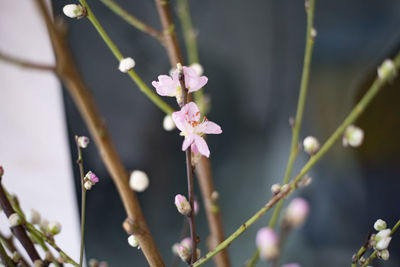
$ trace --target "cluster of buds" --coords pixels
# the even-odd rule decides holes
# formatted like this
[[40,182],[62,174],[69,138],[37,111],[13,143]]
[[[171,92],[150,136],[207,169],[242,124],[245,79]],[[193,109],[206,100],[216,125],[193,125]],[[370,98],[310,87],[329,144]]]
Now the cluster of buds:
[[370,245],[377,251],[377,256],[382,259],[384,260],[388,260],[389,258],[389,252],[387,249],[390,243],[392,238],[391,235],[391,229],[386,228],[387,226],[386,222],[380,219],[378,219],[374,225],[374,229],[379,232],[376,234],[371,235],[370,241]]
[[346,146],[356,147],[360,146],[362,144],[364,137],[364,133],[362,129],[356,126],[352,125],[351,125],[347,127],[344,133],[342,141],[343,146],[348,147]]
[[56,235],[61,232],[61,224],[58,222],[50,222],[43,218],[41,216],[39,212],[33,209],[31,209],[29,222],[30,221],[33,225],[38,225],[43,232],[45,233],[53,236]]
[[279,241],[278,237],[273,229],[269,227],[265,227],[260,229],[257,233],[256,238],[256,245],[260,252],[260,257],[262,260],[266,260],[271,261],[276,259],[279,255]]
[[146,190],[148,188],[149,184],[149,179],[146,173],[140,170],[135,170],[131,173],[129,182],[131,189],[132,189],[137,192],[142,192]]
[[86,190],[90,190],[98,181],[99,183],[99,178],[92,172],[90,171],[85,175],[83,183]]
[[290,228],[294,228],[298,227],[303,224],[303,223],[307,217],[308,214],[310,209],[308,202],[302,198],[294,198],[289,204],[285,212],[284,217],[284,225]]
[[[192,241],[189,237],[185,238],[179,243],[175,243],[172,247],[172,250],[173,254],[179,256],[179,258],[183,261],[188,263],[191,259]],[[200,258],[201,251],[199,250],[201,249],[196,249],[196,257],[197,259]]]

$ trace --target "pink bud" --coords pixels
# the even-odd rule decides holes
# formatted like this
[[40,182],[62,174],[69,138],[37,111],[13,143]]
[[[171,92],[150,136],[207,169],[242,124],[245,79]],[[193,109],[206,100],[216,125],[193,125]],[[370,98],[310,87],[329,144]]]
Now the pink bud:
[[191,257],[191,254],[189,250],[185,247],[181,245],[181,246],[178,247],[178,254],[182,261],[186,262],[190,262],[189,261]]
[[192,247],[192,242],[191,238],[187,237],[183,239],[180,243],[180,245],[181,245],[185,247],[186,247],[190,252]]
[[260,251],[260,257],[264,260],[272,260],[276,258],[278,256],[279,252],[279,241],[277,236],[272,228],[268,227],[264,227],[259,230],[256,236],[256,244],[258,248]]
[[301,225],[305,220],[309,212],[309,205],[307,201],[302,198],[294,198],[290,203],[287,208],[285,215],[285,220],[291,228],[292,227],[297,227]]
[[197,215],[199,211],[199,204],[197,200],[194,200],[194,211],[195,215]]
[[190,205],[185,196],[179,194],[175,196],[175,204],[179,212],[184,215],[189,215],[191,211],[191,209]]
[[2,166],[0,166],[0,177],[2,177],[4,173],[4,170]]

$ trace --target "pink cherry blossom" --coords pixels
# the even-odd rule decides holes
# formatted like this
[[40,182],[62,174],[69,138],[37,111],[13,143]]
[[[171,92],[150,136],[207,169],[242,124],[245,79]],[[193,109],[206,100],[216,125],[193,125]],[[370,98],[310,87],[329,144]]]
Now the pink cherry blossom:
[[[162,96],[171,96],[171,97],[175,96],[179,99],[181,96],[181,87],[179,79],[179,73],[176,69],[172,74],[172,76],[162,75],[158,76],[158,81],[153,81],[152,84],[156,89],[157,93]],[[206,76],[199,76],[193,68],[184,66],[183,68],[183,72],[185,80],[185,84],[186,88],[190,93],[196,91],[200,89],[207,83],[208,79]]]
[[200,112],[198,107],[194,102],[190,102],[182,107],[181,110],[173,113],[172,116],[173,119],[177,128],[181,131],[181,135],[185,137],[182,147],[183,152],[190,146],[195,153],[197,151],[201,154],[209,158],[210,152],[206,141],[201,137],[205,134],[218,134],[222,133],[221,127],[215,123],[207,120],[200,121]]

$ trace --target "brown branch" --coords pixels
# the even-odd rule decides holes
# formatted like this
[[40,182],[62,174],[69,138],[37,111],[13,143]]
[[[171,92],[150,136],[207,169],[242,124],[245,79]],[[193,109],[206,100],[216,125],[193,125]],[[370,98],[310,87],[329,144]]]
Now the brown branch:
[[8,55],[4,54],[0,52],[0,60],[2,60],[9,63],[25,68],[34,69],[44,71],[50,71],[54,72],[56,68],[55,67],[55,66],[45,64],[41,64],[28,61],[24,60]]
[[44,3],[43,0],[37,0],[38,4],[47,26],[56,56],[57,62],[57,67],[56,72],[60,79],[66,87],[78,108],[100,152],[101,157],[109,172],[117,188],[126,212],[130,225],[129,234],[133,233],[137,237],[140,246],[150,266],[165,266],[158,249],[153,239],[144,217],[135,192],[129,188],[128,173],[123,165],[118,153],[109,134],[105,123],[100,114],[92,96],[89,90],[86,86],[80,74],[67,44],[65,33],[60,27],[56,27],[53,23]]
[[[214,186],[213,182],[211,164],[209,159],[205,157],[202,157],[195,167],[196,175],[199,183],[207,218],[210,233],[208,245],[210,250],[212,250],[220,243],[224,240],[224,234],[221,214],[220,214],[219,210],[214,209],[213,206],[211,196],[214,191]],[[182,53],[179,47],[175,32],[174,25],[171,15],[170,0],[155,0],[157,8],[163,29],[164,37],[164,41],[172,69],[175,68],[177,63],[184,65]],[[217,267],[229,267],[230,263],[227,248],[213,258]]]
[[[28,236],[23,226],[22,225],[18,225],[18,226],[11,227],[11,230],[13,234],[20,242],[28,254],[33,263],[35,260],[40,260],[40,257],[33,244],[31,239]],[[15,212],[10,203],[8,199],[1,183],[1,176],[0,178],[0,203],[1,207],[8,218],[10,217],[10,215],[15,213]]]

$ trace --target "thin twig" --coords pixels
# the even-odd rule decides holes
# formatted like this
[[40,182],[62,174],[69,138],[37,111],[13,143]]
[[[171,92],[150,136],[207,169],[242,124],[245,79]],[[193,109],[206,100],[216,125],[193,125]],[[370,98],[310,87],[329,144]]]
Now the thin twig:
[[[220,244],[212,251],[211,251],[197,261],[193,266],[195,267],[199,266],[207,261],[231,243],[247,229],[251,225],[263,215],[280,200],[292,193],[297,187],[298,183],[307,173],[329,150],[342,135],[348,126],[352,124],[357,119],[358,119],[368,105],[382,88],[387,84],[391,77],[387,76],[383,78],[377,77],[366,93],[341,124],[328,139],[317,153],[309,159],[300,171],[287,186],[283,187],[280,193],[272,197],[264,207],[262,208],[247,221],[242,225],[230,236]],[[395,69],[399,70],[400,64],[400,51],[396,56],[393,61]],[[398,222],[392,231],[396,229],[400,226],[400,222]]]
[[15,265],[14,263],[9,256],[6,251],[1,241],[0,243],[0,255],[1,261],[5,266],[14,267],[15,267]]
[[81,114],[100,152],[101,157],[109,172],[116,186],[127,214],[128,220],[131,224],[130,234],[134,233],[138,240],[141,248],[150,266],[165,266],[158,249],[153,239],[144,217],[135,192],[130,189],[129,185],[128,172],[124,167],[105,124],[101,116],[90,92],[78,71],[72,55],[68,47],[64,32],[54,26],[43,0],[37,0],[47,26],[55,52],[57,60],[57,73],[71,95]]
[[37,63],[32,62],[24,60],[8,55],[1,53],[0,54],[0,60],[2,60],[9,63],[25,68],[38,70],[45,71],[49,71],[54,72],[56,68],[55,66],[45,64]]
[[[224,240],[224,235],[222,219],[219,209],[214,209],[217,205],[216,201],[212,199],[212,195],[215,191],[213,181],[211,163],[209,159],[205,157],[201,157],[200,161],[196,164],[195,169],[197,180],[199,184],[205,208],[209,230],[210,228],[209,244],[208,248],[211,250]],[[178,45],[173,22],[172,22],[170,5],[169,0],[155,0],[163,29],[164,34],[166,34],[165,43],[167,52],[172,68],[175,68],[177,63],[184,65],[182,53]],[[225,249],[214,259],[217,267],[229,267],[230,264],[227,250]]]
[[148,25],[131,14],[124,9],[114,1],[112,0],[99,0],[118,16],[119,16],[129,24],[134,27],[140,30],[141,31],[146,33],[162,42],[162,33],[152,27]]
[[76,144],[78,157],[77,159],[77,163],[79,167],[80,178],[81,182],[81,238],[80,251],[79,266],[81,267],[83,263],[84,242],[85,226],[86,203],[86,189],[84,186],[84,170],[82,153],[82,149],[78,142],[79,137],[75,135],[75,140]]

